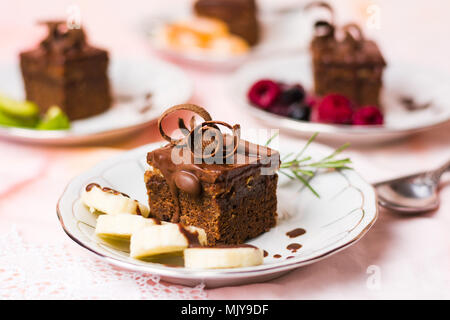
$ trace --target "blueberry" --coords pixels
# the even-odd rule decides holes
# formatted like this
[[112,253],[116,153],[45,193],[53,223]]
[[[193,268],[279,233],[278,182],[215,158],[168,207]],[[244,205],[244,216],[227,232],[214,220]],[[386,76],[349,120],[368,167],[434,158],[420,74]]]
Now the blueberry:
[[290,118],[297,119],[295,120],[309,121],[310,118],[311,108],[305,105],[296,103],[289,106],[287,114]]
[[287,106],[291,105],[293,103],[298,103],[303,101],[305,97],[305,92],[302,86],[297,84],[298,85],[288,86],[284,86],[282,87],[282,91],[279,98],[280,103]]

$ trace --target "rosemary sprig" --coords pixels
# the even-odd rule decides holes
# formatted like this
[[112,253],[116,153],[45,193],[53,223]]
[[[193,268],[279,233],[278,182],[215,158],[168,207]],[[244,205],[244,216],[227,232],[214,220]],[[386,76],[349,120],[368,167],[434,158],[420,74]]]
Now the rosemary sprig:
[[265,145],[266,146],[268,146],[279,134],[278,132],[276,133],[270,138],[268,140]]
[[[316,190],[311,186],[310,181],[314,176],[322,170],[333,170],[352,169],[349,165],[353,162],[348,158],[339,159],[335,158],[346,149],[349,145],[348,143],[341,146],[334,151],[329,155],[319,160],[313,160],[311,156],[304,155],[307,149],[317,136],[319,133],[315,132],[300,151],[296,154],[290,153],[283,157],[280,167],[280,173],[292,180],[297,180],[304,184],[313,194],[320,198],[320,196]],[[270,144],[277,135],[276,134],[267,141],[266,146]]]

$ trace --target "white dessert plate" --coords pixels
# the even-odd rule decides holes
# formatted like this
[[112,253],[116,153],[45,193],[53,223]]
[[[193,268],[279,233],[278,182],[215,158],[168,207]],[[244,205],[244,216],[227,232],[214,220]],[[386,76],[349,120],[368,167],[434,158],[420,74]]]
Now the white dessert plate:
[[[269,78],[290,83],[301,83],[307,91],[312,91],[313,81],[309,55],[299,55],[270,59],[260,60],[256,62],[247,64],[237,71],[230,81],[230,94],[238,104],[246,109],[252,115],[271,127],[305,137],[309,136],[314,132],[320,132],[320,141],[335,142],[350,142],[354,144],[372,144],[385,142],[406,137],[413,134],[435,128],[450,121],[450,75],[416,66],[412,67],[401,63],[389,62],[383,76],[383,89],[381,95],[381,102],[385,111],[385,124],[381,126],[358,126],[325,124],[295,120],[268,112],[251,105],[247,98],[247,91],[254,82],[263,78]],[[419,105],[429,105],[425,109],[409,111],[401,100],[404,98],[411,98]]]
[[[291,12],[288,10],[282,11],[287,8],[272,6],[264,11],[260,9],[259,19],[261,31],[261,38],[258,44],[254,46],[246,53],[239,55],[223,55],[216,53],[212,53],[204,52],[200,50],[195,52],[189,51],[182,51],[174,49],[161,40],[158,31],[163,25],[182,18],[186,18],[192,15],[189,8],[182,8],[169,14],[149,17],[142,23],[142,28],[147,38],[151,48],[159,55],[173,61],[184,64],[210,69],[217,69],[222,70],[233,69],[257,57],[261,57],[275,55],[282,52],[303,51],[307,47],[313,24],[310,18],[301,11],[302,3],[298,3]],[[296,30],[294,34],[291,30]]]
[[[62,145],[86,143],[97,143],[113,139],[133,133],[147,126],[153,121],[159,117],[162,112],[170,106],[186,102],[190,99],[193,89],[190,79],[178,68],[167,63],[146,58],[136,59],[124,59],[112,57],[109,69],[109,75],[114,102],[113,106],[107,111],[99,115],[84,119],[73,121],[69,130],[45,131],[0,126],[0,137],[14,141],[25,142],[37,144],[53,144]],[[0,93],[18,99],[24,99],[25,95],[18,60],[12,63],[0,65]],[[146,95],[151,93],[151,97],[147,102]]]
[[[209,287],[227,286],[266,281],[278,277],[291,270],[316,262],[342,250],[362,238],[376,220],[377,214],[376,194],[372,186],[363,180],[357,172],[350,170],[318,174],[311,180],[311,184],[319,194],[320,198],[297,182],[293,182],[281,175],[277,192],[278,202],[278,224],[269,231],[247,242],[267,251],[268,255],[262,265],[244,268],[208,270],[173,267],[162,264],[131,259],[126,248],[119,249],[101,240],[95,236],[96,215],[91,213],[80,201],[81,190],[89,183],[94,182],[119,190],[142,202],[147,203],[146,191],[144,181],[144,172],[147,168],[146,159],[147,152],[159,147],[161,144],[151,144],[124,153],[101,163],[72,180],[62,195],[57,206],[57,214],[64,230],[70,238],[99,257],[117,266],[132,270],[154,274],[169,282],[191,286],[202,283]],[[318,145],[311,145],[308,154],[314,157],[327,155],[332,151],[328,148]],[[281,140],[279,149],[284,153],[300,149],[298,144],[284,144]],[[305,234],[295,238],[288,237],[286,233],[298,227],[306,230]],[[292,243],[299,243],[302,247],[294,253],[286,248]]]

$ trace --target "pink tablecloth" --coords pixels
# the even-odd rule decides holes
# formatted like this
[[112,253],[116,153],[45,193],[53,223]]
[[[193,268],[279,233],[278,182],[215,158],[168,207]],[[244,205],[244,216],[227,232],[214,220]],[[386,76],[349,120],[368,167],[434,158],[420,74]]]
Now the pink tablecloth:
[[[112,270],[96,261],[93,256],[76,246],[63,232],[56,218],[55,206],[59,196],[70,179],[100,161],[120,152],[158,139],[156,128],[150,127],[128,140],[103,146],[63,148],[22,145],[0,140],[0,281],[0,297],[39,298],[52,297],[56,291],[60,297],[104,297],[101,287],[90,295],[77,294],[77,289],[86,285],[82,276],[72,286],[69,294],[68,288],[47,290],[52,277],[68,266],[59,264],[65,256],[52,255],[60,269],[56,271],[48,260],[41,259],[42,274],[20,268],[24,257],[16,252],[15,248],[26,248],[37,255],[50,254],[48,246],[65,248],[81,267],[95,269],[96,274],[108,268],[112,288],[119,288],[125,292],[140,288],[139,294],[129,297],[144,298],[190,297],[220,299],[270,298],[274,299],[379,298],[449,298],[450,276],[450,190],[448,182],[443,184],[441,191],[442,204],[438,211],[421,216],[407,218],[383,211],[374,227],[360,242],[342,252],[322,261],[297,270],[270,282],[245,286],[205,290],[200,287],[194,290],[158,283],[157,279],[145,278],[146,283],[142,285],[142,277]],[[380,35],[388,57],[397,58],[401,57],[421,64],[432,65],[450,71],[450,66],[445,49],[449,52],[448,44],[428,35],[437,30],[448,29],[448,22],[440,12],[449,11],[448,1],[428,7],[421,2],[401,1],[395,5],[379,0],[385,18]],[[356,169],[371,182],[437,166],[450,158],[450,125],[436,130],[383,146],[350,149],[348,153],[354,160]],[[242,123],[253,128],[262,126],[245,114],[240,113],[228,97],[225,85],[229,73],[213,73],[185,68],[195,83],[195,93],[192,102],[208,107],[215,118]],[[106,14],[98,24],[103,33],[94,33],[94,37],[102,38],[106,45],[123,54],[147,54],[147,49],[137,36],[121,37],[122,33],[132,34],[131,30],[123,30],[112,24],[110,31],[103,24]],[[18,23],[21,19],[7,20],[0,27],[0,33],[9,45],[0,53],[0,59],[12,58],[18,49],[26,46],[27,41],[22,41],[32,28],[28,25]],[[12,8],[25,18],[35,17],[31,8]],[[158,5],[136,1],[136,7],[145,7],[148,13]],[[93,18],[102,7],[99,3],[95,10],[86,9],[93,25]],[[361,1],[352,8],[358,14],[368,2]],[[129,23],[139,10],[123,15]],[[107,14],[116,14],[119,8],[107,8]],[[402,24],[398,26],[396,16],[404,14]],[[430,22],[417,24],[419,17]],[[296,139],[283,134],[282,139]],[[401,4],[408,6],[407,12],[401,8]],[[119,45],[113,38],[122,40]],[[148,290],[157,283],[154,291]],[[12,27],[16,33],[10,33]]]

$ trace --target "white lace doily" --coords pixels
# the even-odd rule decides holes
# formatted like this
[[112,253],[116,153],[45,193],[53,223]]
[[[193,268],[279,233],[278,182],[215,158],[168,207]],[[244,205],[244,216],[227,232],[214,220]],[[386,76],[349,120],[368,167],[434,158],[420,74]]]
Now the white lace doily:
[[123,270],[114,267],[107,263],[92,257],[83,257],[71,255],[64,245],[40,245],[25,243],[14,226],[10,232],[0,238],[0,299],[205,299],[206,295],[202,285],[192,288],[187,288],[162,284],[159,277],[154,275]]

